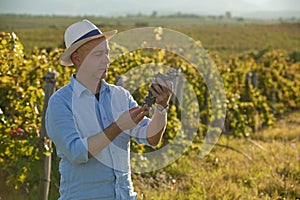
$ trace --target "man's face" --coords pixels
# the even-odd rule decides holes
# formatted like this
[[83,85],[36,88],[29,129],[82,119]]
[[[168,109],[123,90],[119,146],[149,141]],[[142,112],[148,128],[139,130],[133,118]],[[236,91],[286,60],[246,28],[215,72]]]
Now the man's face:
[[109,48],[107,40],[103,37],[104,38],[99,38],[86,43],[76,50],[76,52],[80,58],[77,64],[77,70],[76,79],[82,84],[94,93],[96,93],[99,82],[107,76],[107,71],[109,67],[110,62],[109,55]]

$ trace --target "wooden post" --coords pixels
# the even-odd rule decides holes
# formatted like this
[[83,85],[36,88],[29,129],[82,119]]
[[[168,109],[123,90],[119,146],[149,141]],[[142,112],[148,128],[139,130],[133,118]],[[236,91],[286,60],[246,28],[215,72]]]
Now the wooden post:
[[50,96],[54,93],[55,89],[56,77],[56,73],[52,72],[47,72],[45,79],[45,91],[44,89],[45,95],[43,108],[42,119],[42,124],[40,132],[40,142],[41,146],[40,150],[42,151],[46,150],[50,152],[49,154],[43,154],[46,155],[41,158],[41,163],[42,169],[41,169],[39,185],[38,195],[38,199],[41,200],[48,200],[49,189],[50,185],[51,165],[51,145],[52,147],[51,141],[48,137],[46,132],[45,123],[45,116],[48,105],[48,103]]
[[251,82],[254,88],[258,88],[258,73],[257,72],[253,72]]

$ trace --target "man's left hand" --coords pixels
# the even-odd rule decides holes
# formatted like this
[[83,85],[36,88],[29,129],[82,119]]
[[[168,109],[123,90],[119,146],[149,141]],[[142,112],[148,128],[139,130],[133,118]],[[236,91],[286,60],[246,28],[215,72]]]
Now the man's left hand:
[[165,82],[161,79],[159,78],[157,78],[156,83],[153,83],[153,86],[154,88],[151,87],[150,90],[152,94],[156,97],[156,104],[158,104],[164,107],[168,106],[169,104],[170,99],[172,95],[173,85],[172,81],[169,81],[169,80]]

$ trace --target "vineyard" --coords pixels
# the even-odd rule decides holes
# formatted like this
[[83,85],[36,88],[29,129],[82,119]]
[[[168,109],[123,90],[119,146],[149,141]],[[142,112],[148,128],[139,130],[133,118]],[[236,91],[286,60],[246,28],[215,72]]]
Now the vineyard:
[[[57,73],[56,87],[59,88],[68,83],[71,75],[75,71],[71,68],[62,67],[57,61],[64,49],[54,49],[50,51],[36,49],[30,54],[24,53],[24,47],[16,34],[1,32],[0,37],[0,83],[0,169],[6,185],[11,185],[17,190],[21,191],[27,196],[34,199],[34,195],[38,189],[40,161],[43,156],[47,156],[56,149],[41,145],[40,134],[43,110],[45,78],[46,72],[53,72]],[[215,63],[223,80],[227,100],[223,106],[226,108],[226,116],[222,134],[228,137],[241,138],[253,138],[256,132],[267,127],[271,127],[286,113],[300,108],[300,67],[299,52],[279,49],[254,51],[236,55],[232,55],[226,59],[222,58],[215,52],[210,52],[210,56]],[[126,74],[128,81],[124,84],[131,85],[130,81],[137,80],[129,70],[142,65],[153,65],[157,63],[179,69],[189,83],[189,87],[185,91],[191,90],[195,92],[198,105],[184,106],[192,109],[190,113],[194,112],[195,107],[200,110],[199,117],[200,124],[188,124],[189,122],[180,118],[182,108],[174,100],[168,115],[168,123],[167,130],[162,143],[154,149],[132,143],[132,151],[140,153],[152,151],[173,142],[173,139],[184,126],[194,126],[197,130],[194,134],[193,144],[184,151],[196,153],[200,151],[202,142],[208,128],[215,119],[211,112],[211,98],[208,94],[207,87],[201,74],[197,73],[192,65],[185,60],[165,50],[157,49],[145,51],[141,50],[129,51],[119,48],[120,54],[111,64],[107,79],[108,83],[117,83],[116,78]],[[148,86],[144,81],[134,83],[141,86],[134,90],[133,95],[140,105],[147,93]],[[59,179],[57,168],[58,159],[54,158],[54,167],[52,178],[57,185]],[[186,104],[190,104],[188,93],[183,93],[183,99]],[[56,196],[58,191],[52,186],[51,195]],[[300,193],[295,193],[288,197],[295,197]],[[299,183],[299,178],[294,181]],[[112,45],[112,49],[117,48]]]

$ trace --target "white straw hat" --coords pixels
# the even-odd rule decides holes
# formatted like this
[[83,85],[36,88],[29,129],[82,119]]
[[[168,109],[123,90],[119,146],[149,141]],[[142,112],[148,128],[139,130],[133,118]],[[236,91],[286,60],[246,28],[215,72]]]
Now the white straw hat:
[[77,50],[80,46],[89,41],[94,39],[99,38],[104,36],[107,40],[114,36],[117,32],[117,30],[115,30],[107,32],[102,33],[95,25],[85,18],[84,20],[75,23],[69,26],[66,30],[64,36],[65,43],[66,49],[65,51],[60,58],[59,61],[60,64],[65,66],[69,66],[73,65],[73,64],[70,57],[73,52]]

